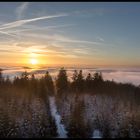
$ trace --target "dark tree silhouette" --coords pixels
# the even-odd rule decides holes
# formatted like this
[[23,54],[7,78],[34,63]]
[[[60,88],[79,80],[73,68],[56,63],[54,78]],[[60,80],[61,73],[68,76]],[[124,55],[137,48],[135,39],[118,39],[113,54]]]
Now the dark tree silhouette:
[[95,73],[94,74],[94,78],[93,76],[94,81],[103,81],[102,73],[100,72],[101,73],[97,72]]
[[61,68],[57,77],[56,81],[56,85],[57,91],[58,93],[62,93],[68,89],[68,80],[66,70],[63,68]]
[[9,76],[7,76],[5,82],[6,86],[11,86],[11,82]]
[[89,91],[91,91],[92,87],[92,77],[90,73],[89,73],[86,78],[86,83],[85,87],[86,85],[86,90]]
[[27,71],[23,72],[21,75],[20,82],[20,86],[22,86],[28,88],[28,86],[29,76],[28,78],[29,74],[28,75]]
[[52,78],[48,71],[47,71],[44,78],[45,86],[46,91],[49,95],[53,95],[54,93],[54,86]]
[[2,69],[0,69],[0,84],[2,84],[4,80],[3,76],[2,75]]
[[35,79],[35,75],[33,73],[31,76],[31,81],[34,81]]
[[31,91],[37,94],[38,90],[37,87],[38,89],[38,80],[36,79],[34,73],[33,75],[32,73],[31,78],[29,82],[29,86]]
[[84,89],[84,78],[82,72],[82,70],[78,71],[80,72],[78,74],[76,70],[75,70],[72,78],[73,80],[72,84],[71,84],[73,88],[74,91],[77,91],[82,92]]
[[72,112],[70,122],[68,129],[68,136],[71,138],[85,138],[87,137],[87,133],[88,133],[86,130],[86,125],[84,121],[84,114],[83,116],[84,112],[84,109],[85,105],[83,100],[81,101],[80,101],[77,103],[75,105],[74,111]]
[[74,72],[72,78],[73,82],[71,84],[72,90],[76,91],[77,89],[77,82],[78,74],[77,70],[74,70]]
[[82,72],[82,70],[80,70],[77,78],[77,85],[78,91],[81,91],[79,92],[83,91],[84,87],[84,78]]
[[93,76],[93,83],[92,81],[93,85],[92,83],[93,90],[98,90],[99,91],[103,89],[100,87],[103,87],[103,80],[102,73],[100,72],[95,72]]
[[29,73],[28,75],[27,71],[23,72],[21,75],[21,79],[23,79],[27,81],[29,78],[28,77]]
[[18,87],[20,84],[20,80],[18,76],[15,76],[13,81],[13,85]]
[[77,80],[78,76],[78,74],[77,70],[74,70],[73,77],[72,78],[73,82]]

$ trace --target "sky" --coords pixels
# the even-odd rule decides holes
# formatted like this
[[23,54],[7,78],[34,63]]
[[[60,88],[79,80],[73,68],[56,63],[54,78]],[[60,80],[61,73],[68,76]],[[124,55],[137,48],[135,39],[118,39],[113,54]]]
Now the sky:
[[128,66],[133,67],[140,66],[140,56],[139,58],[140,48],[139,46],[140,42],[140,3],[134,2],[111,2],[64,2],[1,2],[0,5],[0,64],[7,64],[28,65],[26,66],[35,65],[60,65],[83,66]]

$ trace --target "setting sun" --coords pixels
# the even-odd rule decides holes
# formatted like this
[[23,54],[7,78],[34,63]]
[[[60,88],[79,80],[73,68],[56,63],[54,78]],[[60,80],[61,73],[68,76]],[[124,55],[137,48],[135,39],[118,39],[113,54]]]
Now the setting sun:
[[30,62],[32,65],[36,65],[38,63],[37,59],[31,59]]
[[0,138],[62,138],[66,139],[73,138],[102,138],[140,138],[140,25],[140,3],[134,2],[114,2],[116,3],[108,2],[66,2],[30,2],[26,1],[10,2],[3,2],[0,2]]

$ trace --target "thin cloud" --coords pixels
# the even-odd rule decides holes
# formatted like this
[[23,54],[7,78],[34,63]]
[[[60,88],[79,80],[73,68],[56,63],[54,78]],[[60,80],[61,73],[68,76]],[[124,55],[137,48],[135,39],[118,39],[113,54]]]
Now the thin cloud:
[[50,19],[60,17],[67,16],[67,14],[57,14],[59,15],[46,16],[40,17],[29,19],[19,20],[12,22],[4,24],[1,26],[0,25],[0,30],[8,29],[18,27],[28,23],[41,20],[46,19]]
[[11,51],[13,50],[10,50],[0,49],[0,52],[7,53],[18,53],[18,54],[22,52],[18,50]]
[[78,58],[78,56],[77,55],[69,54],[60,55],[62,54],[56,54],[56,56],[60,57],[69,58],[67,57],[72,58]]
[[29,3],[30,2],[24,2],[19,6],[17,7],[15,13],[16,11],[17,17],[17,19],[21,19],[22,18],[25,11],[28,7]]
[[[17,20],[18,20],[22,19],[27,8],[28,8],[29,2],[24,2],[19,6],[17,7],[15,13],[16,11],[17,16]],[[18,31],[17,34],[19,40],[20,38],[19,32]]]
[[97,16],[103,16],[106,11],[106,9],[104,8],[91,8],[93,9],[83,10],[77,10],[70,13],[70,15],[72,15],[84,18],[89,18]]
[[63,42],[74,43],[78,43],[89,44],[100,45],[101,43],[100,42],[90,41],[82,40],[72,39],[59,35],[54,35],[54,37],[56,40],[57,41]]
[[81,43],[92,44],[99,45],[101,43],[97,42],[90,41],[80,40],[67,40],[66,42]]
[[18,36],[14,35],[13,35],[7,32],[1,31],[0,30],[0,34],[4,34],[15,38],[16,37]]
[[45,40],[47,39],[47,41],[54,41],[52,42],[57,44],[58,43],[70,43],[81,44],[85,44],[98,45],[102,45],[102,42],[90,41],[85,40],[81,40],[75,39],[68,37],[58,34],[50,35],[40,33],[42,34],[40,34],[36,33],[38,34],[32,33],[24,34],[26,33],[23,34],[21,33],[22,36],[27,37],[27,36],[31,38],[33,37],[34,38],[46,39]]
[[90,53],[88,52],[84,49],[75,49],[74,52],[79,54],[83,54],[84,55],[85,54],[86,55]]
[[97,39],[103,42],[104,41],[105,41],[102,37],[98,36]]
[[53,29],[57,28],[66,27],[74,26],[76,24],[67,24],[65,25],[59,25],[53,26],[43,27],[39,27],[41,28],[34,26],[33,28],[29,29],[18,30],[9,32],[7,33],[15,33],[22,32],[31,31],[40,30]]
[[[21,33],[20,35],[24,37],[30,37],[30,39],[37,38],[39,39],[37,40],[42,40],[42,42],[45,38],[45,41],[48,41],[54,44],[55,42],[55,44],[62,43],[72,43],[77,44],[81,44],[85,45],[83,44],[96,45],[101,45],[104,43],[100,42],[93,41],[81,40],[75,39],[68,37],[58,34],[51,35],[40,33],[35,34],[37,33],[28,33],[26,34],[21,32]],[[62,47],[62,44],[61,45]]]

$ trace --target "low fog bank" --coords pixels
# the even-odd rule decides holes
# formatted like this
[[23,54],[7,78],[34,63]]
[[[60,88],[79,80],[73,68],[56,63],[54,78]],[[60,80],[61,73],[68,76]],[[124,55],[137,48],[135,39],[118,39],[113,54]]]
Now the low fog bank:
[[[96,72],[102,72],[102,74],[104,78],[104,80],[113,80],[117,82],[126,83],[131,83],[137,86],[140,85],[140,68],[102,68],[80,68],[68,67],[66,68],[69,80],[71,80],[71,78],[73,74],[74,70],[78,70],[82,69],[83,73],[84,77],[85,76],[89,73],[94,74]],[[50,73],[53,79],[55,79],[58,73],[58,69],[59,71],[60,67],[42,67],[35,69],[36,68],[24,67],[16,67],[7,66],[3,67],[0,67],[3,71],[4,76],[7,77],[5,76],[9,75],[9,78],[12,79],[15,77],[13,76],[20,76],[22,72],[26,70],[28,72],[31,74],[35,74],[36,77],[39,78],[43,75],[45,74],[46,70]]]

